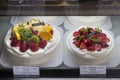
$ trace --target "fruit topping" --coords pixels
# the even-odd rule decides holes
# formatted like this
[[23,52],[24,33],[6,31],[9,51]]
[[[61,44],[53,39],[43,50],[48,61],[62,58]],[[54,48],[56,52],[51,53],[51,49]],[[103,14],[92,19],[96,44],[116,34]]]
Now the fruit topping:
[[25,52],[29,49],[34,52],[39,50],[41,47],[42,49],[46,47],[47,43],[47,41],[51,40],[53,36],[54,32],[53,29],[49,24],[47,25],[43,22],[41,22],[37,20],[34,19],[28,22],[19,24],[20,25],[15,25],[12,30],[11,35],[10,41],[11,41],[10,43],[11,47],[19,47],[19,51],[24,52]]
[[76,47],[80,49],[80,50],[85,49],[88,51],[96,51],[94,50],[99,51],[100,51],[105,48],[109,47],[108,43],[110,40],[105,33],[103,33],[101,29],[97,28],[93,29],[95,28],[86,27],[88,28],[80,28],[77,32],[76,30],[73,34],[74,39],[73,37],[73,43]]
[[37,44],[32,43],[30,46],[30,49],[34,52],[39,50],[39,45]]
[[20,47],[20,51],[23,52],[27,51],[28,49],[28,48],[26,44],[21,44]]
[[43,48],[47,45],[47,41],[45,40],[41,40],[39,44],[40,49],[41,48]]

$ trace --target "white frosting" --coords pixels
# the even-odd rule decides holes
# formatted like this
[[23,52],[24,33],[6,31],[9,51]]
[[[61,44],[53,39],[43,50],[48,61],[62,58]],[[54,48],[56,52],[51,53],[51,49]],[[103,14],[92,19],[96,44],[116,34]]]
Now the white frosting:
[[[33,52],[29,49],[25,52],[21,52],[19,51],[19,47],[11,47],[10,44],[10,40],[9,40],[11,36],[10,32],[11,34],[11,29],[9,30],[6,36],[4,41],[5,41],[7,51],[9,52],[10,56],[12,56],[11,59],[12,57],[18,59],[18,63],[19,61],[23,62],[18,64],[27,65],[39,64],[47,61],[56,55],[57,54],[52,54],[52,50],[53,52],[59,44],[60,42],[60,34],[58,30],[54,27],[53,28],[54,32],[53,37],[53,39],[48,42],[47,43],[46,47],[44,49],[40,48],[38,51],[34,52]],[[36,60],[40,59],[39,60],[39,61]],[[48,56],[49,54],[49,58]]]
[[73,25],[78,27],[83,26],[93,26],[97,27],[103,25],[107,19],[107,16],[69,16],[67,17],[69,22]]
[[66,43],[67,41],[67,46],[72,53],[73,54],[78,57],[79,57],[79,59],[80,63],[85,64],[89,64],[93,65],[98,64],[102,64],[107,61],[112,57],[112,52],[114,48],[115,44],[113,36],[108,32],[110,31],[107,31],[103,29],[102,28],[103,33],[105,33],[110,40],[110,42],[108,42],[109,46],[109,47],[106,48],[101,50],[102,51],[96,51],[92,52],[88,51],[85,49],[81,50],[74,45],[73,42],[73,33],[74,31],[70,33],[68,37],[67,36],[67,40]]

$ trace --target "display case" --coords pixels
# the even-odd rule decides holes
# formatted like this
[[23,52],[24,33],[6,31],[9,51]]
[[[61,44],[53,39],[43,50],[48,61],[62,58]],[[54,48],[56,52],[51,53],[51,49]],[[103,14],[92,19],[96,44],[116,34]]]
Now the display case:
[[[27,78],[31,77],[40,78],[38,77],[45,78],[120,78],[120,51],[119,53],[120,35],[119,27],[120,23],[120,8],[119,4],[120,4],[119,0],[1,0],[0,7],[0,65],[0,77],[3,78],[27,77]],[[32,73],[34,74],[27,74]]]

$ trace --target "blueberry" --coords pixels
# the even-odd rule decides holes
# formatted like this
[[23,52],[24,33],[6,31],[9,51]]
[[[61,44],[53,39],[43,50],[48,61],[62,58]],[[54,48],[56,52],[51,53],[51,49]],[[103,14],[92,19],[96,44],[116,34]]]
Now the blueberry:
[[81,36],[83,33],[84,32],[80,32]]
[[27,25],[29,25],[29,22],[27,22]]
[[40,25],[45,25],[45,23],[43,22],[41,22]]
[[95,36],[97,33],[97,31],[94,31]]
[[39,23],[36,23],[32,24],[32,26],[38,26],[42,24]]

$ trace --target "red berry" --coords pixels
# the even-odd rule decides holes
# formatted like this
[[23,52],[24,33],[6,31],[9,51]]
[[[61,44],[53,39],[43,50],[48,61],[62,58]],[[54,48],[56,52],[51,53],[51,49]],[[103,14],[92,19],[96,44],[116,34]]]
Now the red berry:
[[88,38],[85,44],[87,47],[92,46],[94,43],[90,40]]
[[37,31],[33,31],[34,36],[35,35],[38,35],[38,31],[36,30]]
[[30,49],[34,52],[39,50],[39,45],[37,44],[31,44]]
[[40,49],[41,48],[43,48],[47,45],[47,41],[45,40],[41,40],[39,44]]
[[54,31],[52,29],[50,32],[52,36]]
[[106,37],[106,34],[105,33],[101,33],[102,38],[103,37]]
[[81,49],[86,49],[87,48],[85,44],[86,43],[81,42],[80,46],[78,47]]
[[105,39],[101,36],[99,38],[98,36],[98,41],[101,42]]
[[90,32],[94,32],[94,29],[93,28],[89,28]]
[[76,45],[75,46],[79,48],[80,44],[80,42],[79,41],[75,41],[72,43]]
[[21,45],[21,41],[19,40],[14,39],[16,38],[12,38],[10,39],[11,41],[10,45],[13,47],[16,47]]
[[80,33],[76,31],[76,32],[73,33],[74,38],[75,37],[77,37],[81,34]]
[[94,44],[90,46],[86,49],[89,51],[94,51],[95,49],[95,45]]
[[21,52],[24,52],[28,50],[28,48],[26,44],[21,44],[20,49]]
[[102,42],[101,44],[103,49],[104,48],[105,48],[109,46],[106,42]]
[[30,40],[32,41],[27,42],[27,46],[30,48],[31,45],[34,44],[34,41]]
[[106,37],[106,38],[103,39],[103,42],[109,42],[110,40],[110,39]]
[[95,44],[95,50],[100,51],[101,51],[102,46],[99,44]]

